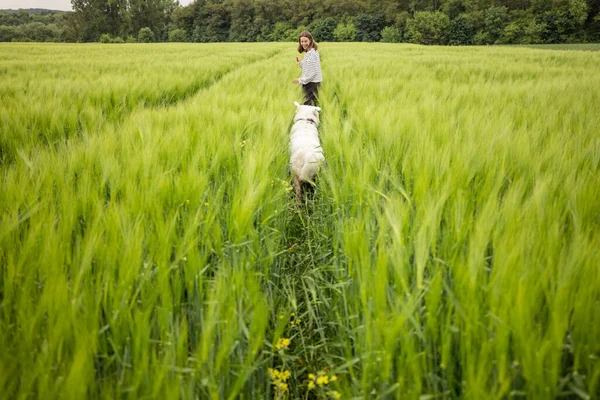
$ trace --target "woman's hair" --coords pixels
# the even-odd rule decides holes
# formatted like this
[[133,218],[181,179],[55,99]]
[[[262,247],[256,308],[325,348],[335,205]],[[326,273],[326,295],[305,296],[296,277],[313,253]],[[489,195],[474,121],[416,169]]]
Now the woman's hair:
[[306,31],[302,31],[300,35],[298,41],[298,52],[301,53],[305,51],[300,42],[302,37],[306,37],[306,38],[310,39],[310,46],[309,44],[308,50],[313,49],[317,50],[318,49],[318,45],[317,44],[314,40],[310,32]]

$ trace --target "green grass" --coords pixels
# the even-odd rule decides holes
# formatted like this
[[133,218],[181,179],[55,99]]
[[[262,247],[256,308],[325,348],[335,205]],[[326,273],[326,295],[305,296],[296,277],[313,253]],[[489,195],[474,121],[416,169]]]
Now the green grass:
[[[291,195],[287,163],[288,132],[300,88],[290,83],[299,73],[292,44],[269,44],[74,46],[12,44],[0,46],[1,101],[0,216],[0,392],[11,398],[279,398],[268,368],[290,371],[288,398],[325,398],[335,390],[344,398],[595,398],[600,392],[600,269],[600,113],[600,78],[598,53],[541,51],[524,48],[454,48],[375,44],[322,44],[321,138],[327,161],[320,175],[314,199],[298,206]],[[338,379],[308,391],[309,373]],[[288,349],[276,349],[279,338],[290,338]]]
[[243,45],[232,45],[224,47],[217,45],[206,45],[201,51],[183,47],[169,47],[157,54],[141,46],[124,45],[116,46],[94,44],[90,45],[49,45],[42,47],[5,44],[2,48],[0,72],[3,79],[0,93],[2,97],[0,149],[4,161],[13,162],[18,149],[52,145],[72,136],[89,135],[102,129],[107,124],[118,124],[133,111],[145,108],[163,108],[183,100],[219,80],[223,75],[240,66],[270,57],[278,53],[277,46],[245,48],[243,57],[239,56]]
[[600,51],[600,43],[584,43],[580,44],[550,44],[528,45],[522,47],[536,48],[550,50],[568,50],[591,51]]

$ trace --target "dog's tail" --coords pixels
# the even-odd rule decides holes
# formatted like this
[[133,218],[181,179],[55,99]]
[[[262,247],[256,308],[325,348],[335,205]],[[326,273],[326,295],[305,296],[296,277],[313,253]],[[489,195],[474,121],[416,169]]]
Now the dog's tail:
[[321,164],[324,160],[323,154],[321,152],[311,151],[307,152],[305,151],[296,153],[292,158],[292,168],[296,173],[302,181],[309,182],[313,180],[317,174]]
[[293,173],[293,184],[296,194],[297,200],[302,200],[304,193],[310,193],[314,192],[315,180],[321,164],[325,160],[322,151],[312,151],[299,151],[293,154],[291,161],[291,165]]

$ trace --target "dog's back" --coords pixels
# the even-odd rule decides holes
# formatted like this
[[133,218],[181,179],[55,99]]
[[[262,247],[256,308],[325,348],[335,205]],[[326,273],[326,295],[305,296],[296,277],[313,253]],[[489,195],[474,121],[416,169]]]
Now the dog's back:
[[302,199],[302,188],[306,183],[313,184],[321,163],[325,160],[319,139],[317,127],[319,122],[318,112],[321,108],[309,106],[301,106],[296,103],[298,108],[294,119],[295,122],[291,129],[290,144],[290,162],[297,199]]
[[317,174],[320,164],[324,159],[323,153],[316,128],[303,122],[297,122],[292,129],[292,134],[290,141],[291,158],[290,159],[292,170],[299,177],[301,181],[312,181]]

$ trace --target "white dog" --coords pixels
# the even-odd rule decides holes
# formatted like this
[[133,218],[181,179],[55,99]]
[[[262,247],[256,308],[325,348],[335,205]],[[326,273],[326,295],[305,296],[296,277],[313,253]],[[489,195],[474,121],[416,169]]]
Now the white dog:
[[324,159],[323,151],[320,142],[317,128],[319,124],[319,107],[304,105],[294,102],[297,108],[290,134],[290,162],[293,179],[293,184],[296,194],[297,200],[302,200],[302,189],[303,183],[314,184],[315,177]]

